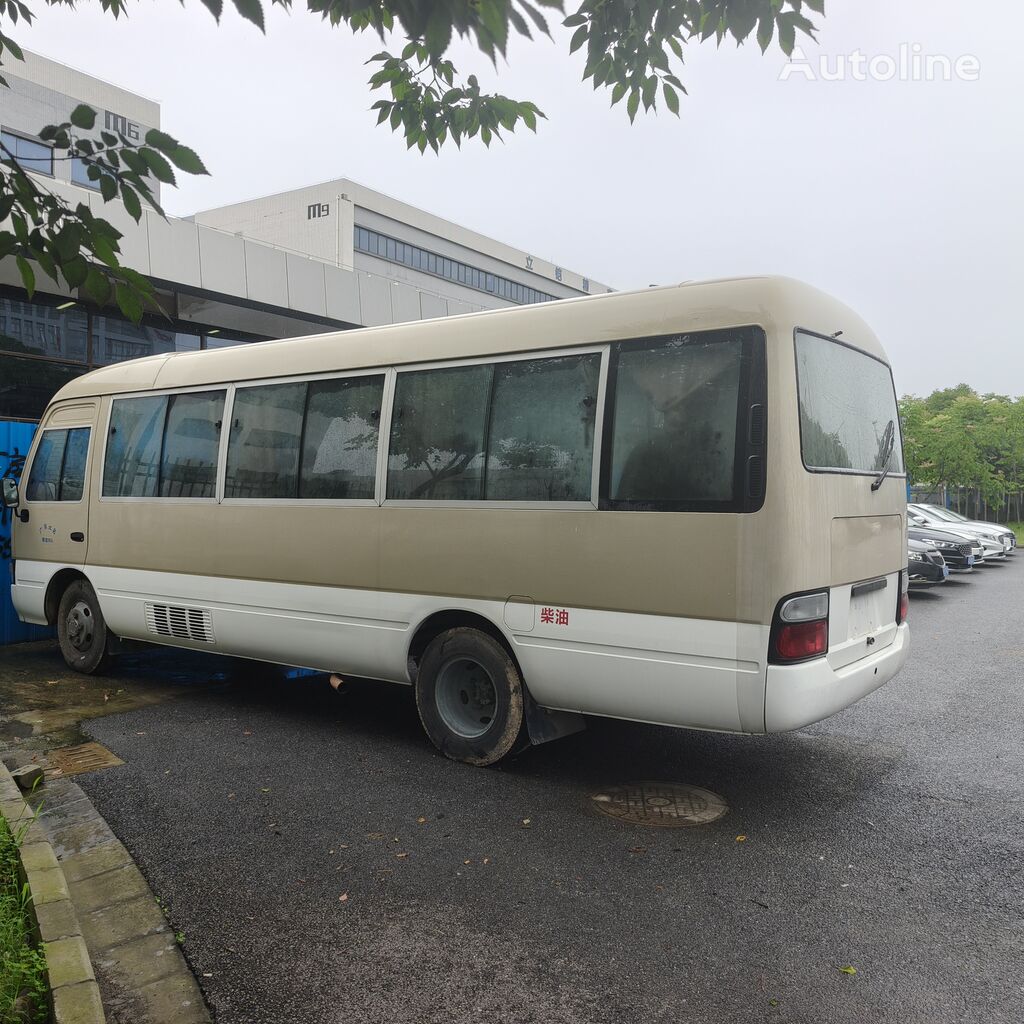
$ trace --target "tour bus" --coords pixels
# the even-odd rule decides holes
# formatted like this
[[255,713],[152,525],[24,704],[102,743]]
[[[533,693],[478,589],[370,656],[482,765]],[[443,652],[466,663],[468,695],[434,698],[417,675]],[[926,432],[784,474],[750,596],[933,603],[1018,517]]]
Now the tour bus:
[[15,510],[12,600],[24,622],[55,625],[67,664],[96,673],[125,638],[410,685],[428,738],[448,757],[485,766],[524,746],[575,731],[592,715],[687,728],[756,734],[795,729],[837,713],[893,677],[908,657],[906,487],[894,384],[884,350],[852,310],[798,281],[768,277],[692,283],[209,351],[158,355],[97,369],[65,385],[46,409],[21,481],[4,480],[4,502]]

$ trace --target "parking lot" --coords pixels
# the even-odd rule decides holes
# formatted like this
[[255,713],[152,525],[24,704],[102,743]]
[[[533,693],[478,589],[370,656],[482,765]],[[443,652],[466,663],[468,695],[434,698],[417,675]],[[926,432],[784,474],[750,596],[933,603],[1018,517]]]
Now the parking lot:
[[[1024,998],[1021,864],[1024,851],[1024,642],[1020,635],[1024,555],[913,596],[911,661],[893,683],[829,721],[797,733],[752,739],[594,720],[587,732],[531,751],[501,770],[476,769],[443,760],[422,735],[409,692],[362,682],[337,695],[320,676],[266,687],[212,680],[216,659],[187,659],[177,681],[198,684],[188,696],[85,722],[84,730],[127,762],[77,779],[132,853],[183,937],[185,951],[219,1024],[459,1021],[1016,1021]],[[712,824],[682,830],[627,825],[600,813],[592,798],[611,786],[644,780],[695,784],[724,797],[730,811]],[[148,657],[160,686],[167,686],[166,654],[137,658],[121,668],[128,693],[145,689]],[[57,672],[57,650],[36,647],[40,676]]]

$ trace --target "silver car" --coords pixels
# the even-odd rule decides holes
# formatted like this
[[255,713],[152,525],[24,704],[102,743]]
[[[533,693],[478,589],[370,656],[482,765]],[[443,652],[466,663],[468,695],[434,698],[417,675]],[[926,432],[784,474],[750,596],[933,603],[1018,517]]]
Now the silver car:
[[951,522],[929,506],[908,504],[908,524],[950,531],[977,539],[984,549],[986,561],[1004,559],[1009,549],[998,534],[991,529],[992,524],[976,524],[968,522]]
[[1017,543],[1016,533],[1011,529],[1002,525],[983,521],[971,520],[955,511],[931,504],[921,503],[915,503],[913,507],[932,513],[949,522],[954,529],[960,526],[968,526],[977,527],[993,534],[1002,541],[1008,555],[1013,553]]

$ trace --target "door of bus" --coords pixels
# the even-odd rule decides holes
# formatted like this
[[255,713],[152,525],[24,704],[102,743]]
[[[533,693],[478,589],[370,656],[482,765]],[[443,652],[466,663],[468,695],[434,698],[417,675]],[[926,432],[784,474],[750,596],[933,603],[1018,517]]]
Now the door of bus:
[[89,520],[88,473],[95,444],[93,440],[97,403],[91,402],[55,407],[40,427],[29,464],[21,479],[19,508],[13,515],[13,553],[19,563],[46,562],[81,565],[86,561]]

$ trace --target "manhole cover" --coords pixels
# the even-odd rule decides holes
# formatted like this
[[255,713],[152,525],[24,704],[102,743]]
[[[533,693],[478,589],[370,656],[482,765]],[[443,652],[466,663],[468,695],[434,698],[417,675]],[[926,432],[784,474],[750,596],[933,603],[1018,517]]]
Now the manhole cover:
[[706,824],[723,816],[728,809],[725,799],[708,790],[688,785],[652,782],[639,782],[607,789],[591,797],[594,806],[607,815],[629,823],[665,827],[682,827]]
[[69,776],[120,765],[125,763],[100,743],[90,742],[81,745],[56,749],[49,752],[48,757],[51,766],[59,770],[62,775]]

